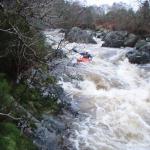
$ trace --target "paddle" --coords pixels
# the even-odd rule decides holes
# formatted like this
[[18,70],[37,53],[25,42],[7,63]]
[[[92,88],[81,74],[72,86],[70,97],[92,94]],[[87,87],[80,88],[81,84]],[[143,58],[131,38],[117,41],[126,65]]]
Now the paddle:
[[[72,51],[81,55],[82,57],[82,53],[78,52],[75,48],[77,48],[75,47],[71,49],[73,50]],[[89,56],[90,54],[91,58],[95,57],[94,56],[93,57],[90,53]]]
[[74,48],[72,48],[72,51],[76,53],[80,53]]

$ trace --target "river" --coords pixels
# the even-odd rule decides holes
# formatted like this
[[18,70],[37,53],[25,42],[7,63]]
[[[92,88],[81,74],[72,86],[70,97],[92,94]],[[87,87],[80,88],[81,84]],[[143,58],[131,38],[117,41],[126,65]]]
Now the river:
[[[98,44],[84,44],[70,43],[62,42],[62,48],[67,54],[70,61],[79,55],[69,50],[75,46],[78,51],[88,51],[94,56],[92,62],[87,64],[79,64],[75,66],[69,65],[65,67],[65,68],[70,75],[80,75],[81,79],[74,79],[71,81],[67,81],[61,78],[60,83],[67,94],[71,97],[72,101],[71,102],[73,107],[79,111],[79,115],[71,120],[70,126],[68,130],[69,134],[67,139],[72,146],[71,146],[70,150],[150,150],[150,64],[144,65],[137,65],[129,63],[125,55],[129,48],[122,48],[118,49],[114,48],[107,48],[101,47],[102,43],[101,39],[95,39]],[[48,43],[52,42],[50,38],[58,42],[64,35],[55,30],[53,31],[45,32]]]

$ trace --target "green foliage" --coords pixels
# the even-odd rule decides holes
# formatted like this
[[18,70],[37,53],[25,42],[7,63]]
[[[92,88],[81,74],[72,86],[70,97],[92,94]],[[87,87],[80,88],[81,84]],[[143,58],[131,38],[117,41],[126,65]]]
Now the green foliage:
[[11,106],[12,102],[13,102],[13,98],[11,94],[11,86],[5,78],[5,75],[4,74],[0,74],[0,101],[1,105],[0,106],[0,110],[6,111],[4,110]]
[[[40,117],[45,111],[49,111],[50,113],[54,113],[60,111],[60,104],[57,103],[57,96],[52,93],[48,96],[43,95],[42,87],[46,88],[50,85],[55,85],[57,81],[53,76],[47,76],[48,72],[46,67],[41,62],[45,61],[45,56],[47,56],[47,52],[51,47],[47,47],[45,44],[45,39],[43,35],[27,22],[26,17],[19,14],[21,3],[23,1],[17,0],[18,7],[11,10],[6,9],[4,10],[0,9],[0,42],[1,40],[0,47],[0,104],[1,102],[0,111],[2,113],[11,113],[12,116],[19,117],[26,116],[26,111],[30,113],[35,117]],[[1,116],[0,131],[0,149],[5,150],[34,150],[36,149],[31,142],[27,138],[20,134],[20,132],[13,123],[6,123],[6,121],[10,121],[10,119],[7,119],[7,116]],[[18,83],[16,83],[21,75],[25,75],[25,73],[35,66],[39,68],[40,64],[44,68],[46,72],[46,76],[34,80],[33,84],[28,83],[26,79],[31,79],[27,74],[27,78],[23,79]],[[40,71],[43,72],[43,70]],[[33,124],[34,127],[34,121]]]
[[[43,90],[42,92],[41,87],[47,87],[50,85],[54,85],[56,84],[56,80],[54,77],[50,76],[48,76],[44,81],[44,79],[40,81],[41,80],[36,81],[37,83],[35,86],[33,82],[33,86],[31,87],[26,83],[25,82],[18,84],[11,86],[13,85],[9,83],[11,82],[7,80],[5,75],[4,74],[0,74],[0,98],[1,96],[0,102],[2,105],[0,106],[0,110],[1,112],[5,112],[7,113],[11,111],[12,113],[18,115],[16,116],[20,117],[19,115],[15,113],[15,110],[13,104],[14,101],[22,105],[28,110],[34,114],[39,116],[43,112],[47,110],[51,112],[52,113],[58,112],[60,110],[60,106],[61,105],[57,104],[57,99],[58,97],[54,94],[53,93],[46,96],[43,95]],[[22,115],[21,111],[20,114],[21,115]]]
[[0,145],[2,150],[35,150],[37,149],[29,139],[28,139],[20,133],[19,129],[17,129],[15,125],[11,123],[0,123]]
[[15,99],[18,99],[20,104],[21,104],[27,109],[36,115],[38,114],[38,117],[44,111],[48,110],[49,111],[52,113],[58,112],[60,109],[60,104],[57,103],[57,95],[54,94],[56,93],[52,93],[46,96],[43,95],[44,90],[41,90],[41,87],[47,88],[49,85],[54,85],[56,84],[56,80],[55,78],[51,76],[47,76],[47,78],[46,79],[42,79],[40,76],[38,80],[34,79],[31,88],[26,82],[26,84],[24,83],[16,85],[16,86],[12,92]]
[[34,113],[37,114],[42,114],[42,112],[48,110],[52,112],[52,113],[60,111],[59,110],[59,104],[57,104],[57,99],[54,95],[54,97],[50,96],[52,95],[44,97],[38,89],[28,88],[21,99],[21,103],[26,107]]
[[18,84],[14,90],[13,93],[14,93],[14,97],[17,99],[19,99],[20,103],[25,104],[26,104],[30,101],[39,101],[41,98],[40,91],[37,90],[33,88],[29,88],[28,85],[24,84]]
[[48,76],[48,77],[45,81],[46,84],[56,84],[57,81],[55,77],[51,76]]

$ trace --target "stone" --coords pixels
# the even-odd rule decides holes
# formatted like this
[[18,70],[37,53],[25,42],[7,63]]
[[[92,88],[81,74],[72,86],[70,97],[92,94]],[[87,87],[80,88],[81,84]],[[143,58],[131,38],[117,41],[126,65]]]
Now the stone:
[[51,116],[44,115],[46,116],[43,117],[46,118],[42,121],[42,125],[48,129],[49,130],[55,132],[55,131],[60,133],[61,132],[65,130],[66,128],[66,127],[62,120],[59,119],[55,117]]
[[142,64],[150,63],[150,42],[147,43],[143,46],[138,49],[136,49],[127,53],[126,55],[129,60],[131,63]]
[[146,44],[148,43],[144,40],[140,40],[136,42],[138,43],[135,44],[135,48],[138,49],[145,45]]
[[70,42],[82,43],[86,43],[97,44],[95,40],[94,41],[93,36],[86,31],[85,30],[81,30],[81,29],[77,27],[73,27],[68,34],[65,34],[66,41],[67,40]]
[[119,48],[125,45],[124,44],[125,37],[127,37],[128,33],[125,31],[112,31],[108,33],[107,33],[105,37],[103,38],[104,42],[102,45],[102,47],[110,47]]
[[124,45],[126,47],[134,47],[138,39],[138,37],[134,34],[131,33],[128,35],[129,36],[125,38]]
[[58,142],[58,137],[55,133],[51,132],[46,128],[45,127],[41,127],[37,129],[35,134],[35,138],[34,142],[40,149],[45,150],[52,150],[57,149],[59,150],[58,144],[59,140]]

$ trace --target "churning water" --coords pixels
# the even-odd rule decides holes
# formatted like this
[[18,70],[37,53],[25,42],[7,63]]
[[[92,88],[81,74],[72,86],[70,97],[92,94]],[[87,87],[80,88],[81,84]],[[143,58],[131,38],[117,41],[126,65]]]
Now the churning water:
[[[92,62],[88,64],[80,64],[74,67],[69,66],[65,68],[69,70],[69,68],[81,76],[82,76],[83,80],[75,80],[71,82],[67,82],[61,81],[62,86],[67,93],[72,97],[72,103],[79,111],[79,116],[73,119],[72,124],[70,128],[70,135],[68,139],[71,144],[73,145],[71,149],[78,150],[150,150],[150,65],[140,65],[130,64],[125,56],[128,49],[121,49],[105,48],[101,47],[102,41],[96,38],[98,44],[94,45],[90,44],[84,44],[70,43],[66,45],[63,48],[66,52],[70,49],[75,46],[80,51],[88,51],[94,56]],[[55,32],[48,32],[55,36],[52,36],[56,41],[60,39],[62,35],[60,34],[56,34],[56,30]],[[68,57],[72,60],[77,54],[72,53],[68,53]]]

